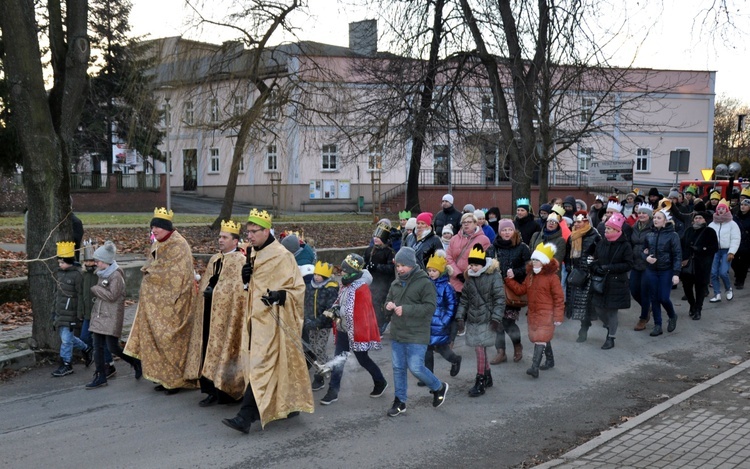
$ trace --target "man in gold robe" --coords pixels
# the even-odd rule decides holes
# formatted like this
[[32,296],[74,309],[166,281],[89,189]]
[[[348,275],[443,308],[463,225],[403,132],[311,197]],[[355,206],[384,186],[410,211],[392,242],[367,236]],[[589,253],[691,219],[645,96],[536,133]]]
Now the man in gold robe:
[[203,296],[203,301],[196,302],[195,324],[193,329],[194,339],[202,343],[200,384],[201,392],[208,396],[199,402],[200,407],[236,402],[243,397],[245,386],[240,357],[243,322],[247,300],[241,273],[246,261],[244,253],[238,249],[239,233],[242,225],[230,220],[226,222],[222,221],[218,241],[220,252],[210,259],[198,290]]
[[191,341],[195,312],[194,305],[197,299],[197,290],[191,249],[188,243],[172,225],[173,211],[162,208],[156,208],[150,225],[154,239],[146,264],[141,269],[143,276],[139,296],[139,302],[131,331],[124,352],[142,361],[143,377],[156,383],[155,390],[175,395],[181,388],[197,388],[200,354],[200,342]]
[[252,209],[248,220],[246,233],[250,247],[247,264],[243,267],[242,278],[248,285],[248,306],[243,333],[243,366],[247,386],[240,410],[234,418],[223,420],[224,425],[247,434],[252,422],[260,419],[262,428],[271,421],[296,416],[300,412],[312,413],[314,409],[311,386],[303,349],[300,339],[304,320],[304,298],[305,286],[294,256],[274,238],[270,231],[272,219],[268,212]]

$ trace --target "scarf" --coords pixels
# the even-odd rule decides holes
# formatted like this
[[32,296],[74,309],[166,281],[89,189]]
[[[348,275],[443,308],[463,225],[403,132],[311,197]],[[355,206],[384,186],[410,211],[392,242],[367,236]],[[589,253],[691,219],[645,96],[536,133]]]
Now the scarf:
[[109,265],[106,269],[97,271],[96,273],[100,278],[105,279],[109,278],[118,268],[119,267],[116,261],[113,261],[113,263]]
[[582,243],[582,239],[592,228],[590,224],[586,224],[582,229],[576,230],[572,232],[570,237],[571,243],[571,259],[577,258],[581,258]]
[[473,277],[478,277],[484,273],[489,267],[491,264],[491,259],[486,259],[485,264],[479,271],[475,272],[471,269],[467,269],[468,276]]
[[713,221],[714,221],[720,224],[727,223],[733,220],[733,216],[731,212],[730,211],[726,211],[723,215],[718,214],[718,212],[715,212],[713,216]]

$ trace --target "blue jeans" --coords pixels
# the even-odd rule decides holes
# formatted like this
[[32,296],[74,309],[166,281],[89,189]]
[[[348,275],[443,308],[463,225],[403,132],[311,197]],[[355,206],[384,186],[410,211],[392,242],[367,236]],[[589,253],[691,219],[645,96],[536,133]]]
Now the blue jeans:
[[[84,318],[82,325],[80,339],[84,341],[88,346],[93,346],[93,338],[92,334],[89,330],[90,320]],[[104,348],[104,359],[106,363],[112,363],[113,359],[112,355],[105,341]]]
[[[371,376],[374,383],[386,381],[379,367],[369,356],[368,351],[363,352],[353,352],[354,355],[358,362]],[[335,352],[333,356],[338,356],[345,352],[350,352],[349,339],[347,333],[337,328]],[[343,374],[345,364],[340,364],[342,365],[332,368],[331,380],[329,384],[330,388],[338,392]],[[423,357],[424,359],[424,350]]]
[[721,288],[719,282],[719,277],[722,280],[727,291],[731,289],[729,275],[728,275],[730,264],[727,259],[728,249],[719,249],[719,250],[714,257],[711,270],[711,281],[715,295],[719,295],[721,292]]
[[648,317],[648,313],[650,305],[650,301],[646,279],[645,271],[639,271],[634,269],[630,271],[630,279],[629,277],[631,295],[633,298],[641,307],[640,319],[646,320]]
[[564,301],[566,301],[566,296],[567,290],[566,286],[567,278],[568,275],[567,270],[564,265],[563,263],[560,268],[561,268],[561,281],[564,298]]
[[403,343],[396,341],[392,341],[392,363],[394,376],[395,392],[395,397],[405,404],[407,400],[407,378],[406,371],[407,367],[412,374],[425,384],[431,391],[437,391],[441,389],[443,383],[425,366],[424,359],[427,348],[427,344],[421,344]]
[[72,360],[72,356],[74,348],[77,349],[84,350],[88,348],[87,344],[77,337],[74,334],[70,327],[66,326],[56,326],[61,339],[60,354],[62,361],[67,364],[71,364]]
[[675,317],[676,315],[670,296],[672,289],[672,281],[673,273],[671,269],[659,271],[647,268],[645,272],[646,281],[648,285],[649,297],[651,302],[655,326],[656,325],[662,326],[661,306],[664,306],[666,312],[669,318]]

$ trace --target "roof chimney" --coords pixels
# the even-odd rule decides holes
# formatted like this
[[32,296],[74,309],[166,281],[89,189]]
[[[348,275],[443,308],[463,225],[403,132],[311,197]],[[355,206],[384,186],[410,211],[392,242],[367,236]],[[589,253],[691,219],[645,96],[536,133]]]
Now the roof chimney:
[[349,49],[358,54],[368,56],[374,56],[377,52],[377,20],[365,20],[357,22],[353,22],[349,24]]

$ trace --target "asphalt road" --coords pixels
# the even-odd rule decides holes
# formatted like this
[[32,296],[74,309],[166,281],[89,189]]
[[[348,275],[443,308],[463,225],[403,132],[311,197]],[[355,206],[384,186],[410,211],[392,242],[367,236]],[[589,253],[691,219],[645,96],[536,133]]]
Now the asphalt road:
[[[456,351],[464,356],[462,372],[455,378],[448,377],[449,364],[436,357],[437,375],[451,384],[445,404],[437,410],[431,407],[431,395],[410,376],[407,413],[395,418],[385,416],[393,398],[392,386],[381,399],[369,399],[370,378],[351,358],[347,365],[338,402],[328,406],[316,405],[315,414],[304,414],[292,420],[270,423],[264,431],[255,423],[248,436],[222,426],[220,419],[233,416],[238,407],[197,407],[202,395],[195,391],[169,396],[153,391],[151,382],[136,381],[125,363],[117,362],[119,374],[107,387],[86,392],[83,387],[93,373],[78,363],[75,374],[62,378],[51,378],[52,365],[30,371],[0,385],[0,467],[85,467],[89,466],[157,468],[174,467],[382,468],[387,467],[526,467],[553,457],[585,441],[625,418],[632,417],[747,358],[750,327],[747,311],[748,290],[737,292],[734,301],[705,306],[701,322],[688,319],[679,289],[671,294],[681,315],[675,332],[655,338],[632,330],[637,314],[634,308],[621,314],[621,327],[614,350],[600,350],[606,334],[600,323],[594,325],[585,344],[576,344],[578,323],[570,321],[559,327],[553,342],[557,365],[535,380],[525,374],[531,351],[522,318],[525,355],[521,363],[508,363],[492,367],[495,384],[482,398],[467,397],[476,372],[474,352],[459,337]],[[387,334],[384,350],[372,354],[388,378],[392,376]],[[316,400],[322,397],[323,391],[315,393]]]

